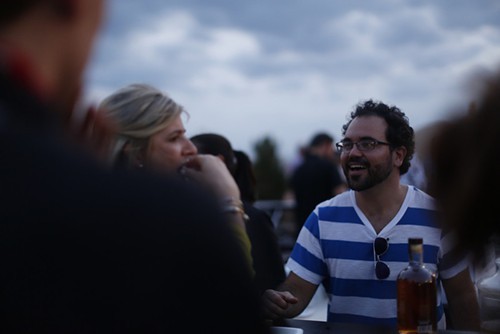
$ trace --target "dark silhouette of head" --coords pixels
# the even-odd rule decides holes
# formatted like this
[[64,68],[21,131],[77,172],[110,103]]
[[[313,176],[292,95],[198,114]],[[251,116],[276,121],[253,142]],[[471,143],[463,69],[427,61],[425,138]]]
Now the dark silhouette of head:
[[228,169],[233,176],[235,172],[237,163],[234,154],[231,144],[228,139],[221,135],[210,133],[202,134],[196,135],[191,138],[190,139],[197,148],[199,154],[208,154],[218,156],[222,158]]

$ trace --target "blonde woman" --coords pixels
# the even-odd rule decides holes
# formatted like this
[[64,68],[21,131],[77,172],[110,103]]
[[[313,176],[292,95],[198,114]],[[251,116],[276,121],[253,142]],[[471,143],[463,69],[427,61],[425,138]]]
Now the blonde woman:
[[197,149],[186,135],[186,130],[181,116],[188,115],[184,108],[166,94],[151,86],[142,84],[133,84],[120,89],[103,100],[98,109],[113,121],[117,127],[117,133],[110,157],[112,165],[117,168],[142,169],[157,173],[177,174],[190,180],[194,180],[204,186],[218,197],[221,204],[221,209],[228,214],[229,220],[236,232],[238,238],[242,244],[251,269],[250,241],[245,231],[245,215],[240,197],[239,188],[223,162],[215,156],[198,154]]

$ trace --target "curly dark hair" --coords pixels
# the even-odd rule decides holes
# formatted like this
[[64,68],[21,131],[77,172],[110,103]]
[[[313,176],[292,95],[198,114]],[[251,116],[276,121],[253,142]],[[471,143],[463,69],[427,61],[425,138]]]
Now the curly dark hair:
[[375,102],[371,99],[367,100],[367,101],[359,103],[354,111],[350,113],[350,118],[347,123],[342,126],[342,135],[345,135],[346,131],[353,120],[358,117],[365,116],[375,116],[383,118],[387,122],[388,126],[386,132],[386,137],[391,146],[390,145],[391,150],[397,147],[405,146],[407,153],[399,170],[401,175],[405,174],[411,165],[410,161],[413,157],[415,149],[414,132],[413,128],[409,124],[408,117],[398,108],[395,106],[389,106],[381,102]]

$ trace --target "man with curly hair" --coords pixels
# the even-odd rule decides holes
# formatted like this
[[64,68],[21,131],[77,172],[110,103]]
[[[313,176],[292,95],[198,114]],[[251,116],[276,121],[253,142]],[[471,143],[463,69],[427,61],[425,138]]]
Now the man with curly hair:
[[478,329],[478,307],[474,287],[471,281],[466,259],[451,251],[452,236],[443,232],[435,220],[436,211],[433,198],[417,188],[400,183],[400,176],[408,171],[414,151],[414,132],[406,116],[399,108],[368,100],[358,105],[342,129],[343,139],[336,144],[349,190],[317,205],[306,221],[300,233],[288,263],[291,273],[277,291],[268,289],[263,297],[266,315],[270,318],[294,317],[306,307],[319,284],[323,283],[329,296],[328,322],[366,323],[397,328],[396,280],[398,273],[408,265],[407,245],[409,237],[424,237],[424,264],[438,275],[438,329],[446,328],[441,285],[446,296],[450,313],[450,319],[456,329]]

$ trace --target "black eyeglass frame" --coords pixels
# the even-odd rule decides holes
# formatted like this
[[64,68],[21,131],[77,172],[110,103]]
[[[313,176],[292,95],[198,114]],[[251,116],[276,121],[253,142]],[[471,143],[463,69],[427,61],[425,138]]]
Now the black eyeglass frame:
[[[356,146],[359,151],[365,152],[374,150],[378,145],[384,145],[391,146],[392,148],[392,144],[374,139],[368,138],[364,139],[362,139],[356,142],[346,141],[340,141],[335,144],[336,148],[339,153],[348,152],[349,152]],[[362,143],[368,144],[369,145],[365,147],[359,145]],[[347,145],[346,144],[352,147],[346,149],[345,145]]]
[[378,279],[386,279],[390,274],[390,269],[388,265],[379,258],[387,252],[389,248],[389,244],[388,239],[380,237],[376,237],[373,243],[373,249],[376,257],[375,268],[375,274]]

